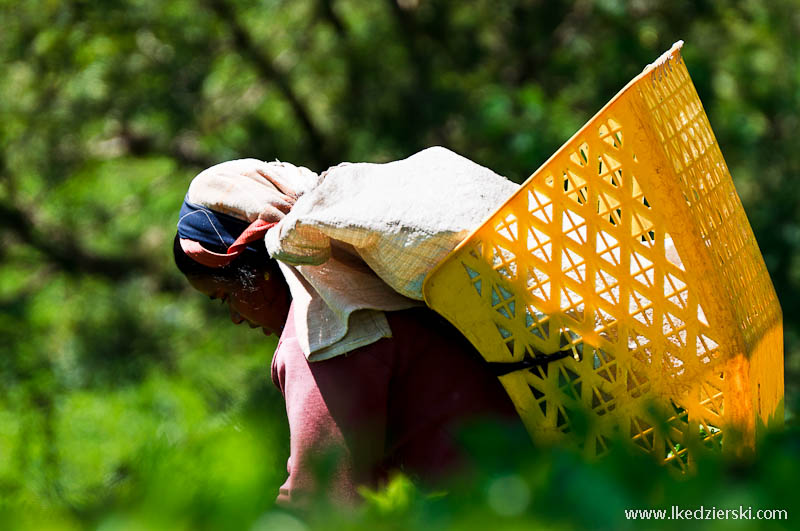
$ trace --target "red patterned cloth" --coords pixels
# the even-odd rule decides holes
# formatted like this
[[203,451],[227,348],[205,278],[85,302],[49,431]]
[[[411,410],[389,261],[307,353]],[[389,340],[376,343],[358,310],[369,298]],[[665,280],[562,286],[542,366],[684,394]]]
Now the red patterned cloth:
[[426,483],[433,483],[468,466],[468,459],[459,444],[457,435],[464,422],[487,419],[518,423],[519,419],[505,391],[467,340],[440,317],[426,307],[386,313],[394,335],[335,358],[317,362],[308,362],[296,340],[291,310],[272,363],[272,380],[285,396],[291,439],[288,478],[280,490],[278,503],[299,506],[320,495],[339,503],[358,503],[358,485],[377,486],[394,470],[400,470]]

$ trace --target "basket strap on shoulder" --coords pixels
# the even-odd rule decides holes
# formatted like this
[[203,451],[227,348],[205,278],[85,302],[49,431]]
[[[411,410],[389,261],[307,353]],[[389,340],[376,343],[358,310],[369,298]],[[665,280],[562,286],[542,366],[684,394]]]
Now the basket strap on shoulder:
[[536,353],[536,357],[526,356],[522,361],[510,362],[489,362],[488,364],[493,374],[498,377],[522,370],[527,370],[532,368],[545,366],[552,362],[560,360],[572,355],[572,349],[566,349],[550,354]]

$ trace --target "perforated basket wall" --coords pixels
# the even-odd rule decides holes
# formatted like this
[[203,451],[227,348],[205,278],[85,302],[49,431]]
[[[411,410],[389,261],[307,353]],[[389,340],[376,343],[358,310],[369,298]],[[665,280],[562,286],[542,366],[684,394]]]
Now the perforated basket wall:
[[430,274],[424,287],[426,302],[460,329],[492,365],[501,367],[501,380],[532,436],[537,440],[557,441],[570,431],[584,434],[580,443],[588,455],[603,454],[610,437],[622,433],[646,451],[683,469],[692,463],[687,448],[719,445],[723,437],[751,446],[757,420],[782,419],[783,377],[782,318],[776,295],[730,175],[681,56],[679,43],[631,82],[529,179],[519,191]]

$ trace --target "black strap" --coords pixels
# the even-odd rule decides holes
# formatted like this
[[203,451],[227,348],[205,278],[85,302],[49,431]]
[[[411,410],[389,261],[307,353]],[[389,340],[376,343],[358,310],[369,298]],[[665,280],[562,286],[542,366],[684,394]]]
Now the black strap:
[[516,371],[525,370],[536,367],[542,367],[554,361],[560,360],[572,355],[572,349],[567,349],[551,354],[543,354],[537,352],[535,358],[528,355],[522,360],[515,362],[489,362],[490,369],[495,376],[499,377]]

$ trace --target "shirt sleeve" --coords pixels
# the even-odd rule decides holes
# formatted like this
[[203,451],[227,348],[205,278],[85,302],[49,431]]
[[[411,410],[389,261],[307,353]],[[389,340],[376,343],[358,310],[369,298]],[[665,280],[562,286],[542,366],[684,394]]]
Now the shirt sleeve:
[[384,357],[372,351],[388,348],[390,343],[384,340],[346,355],[316,363],[307,361],[297,341],[292,335],[292,327],[287,325],[273,360],[272,379],[284,395],[290,433],[290,456],[287,466],[288,478],[280,489],[277,503],[297,507],[308,505],[319,495],[331,502],[354,504],[359,501],[358,486],[364,484],[374,485],[379,479],[386,443],[386,417],[390,370]]

